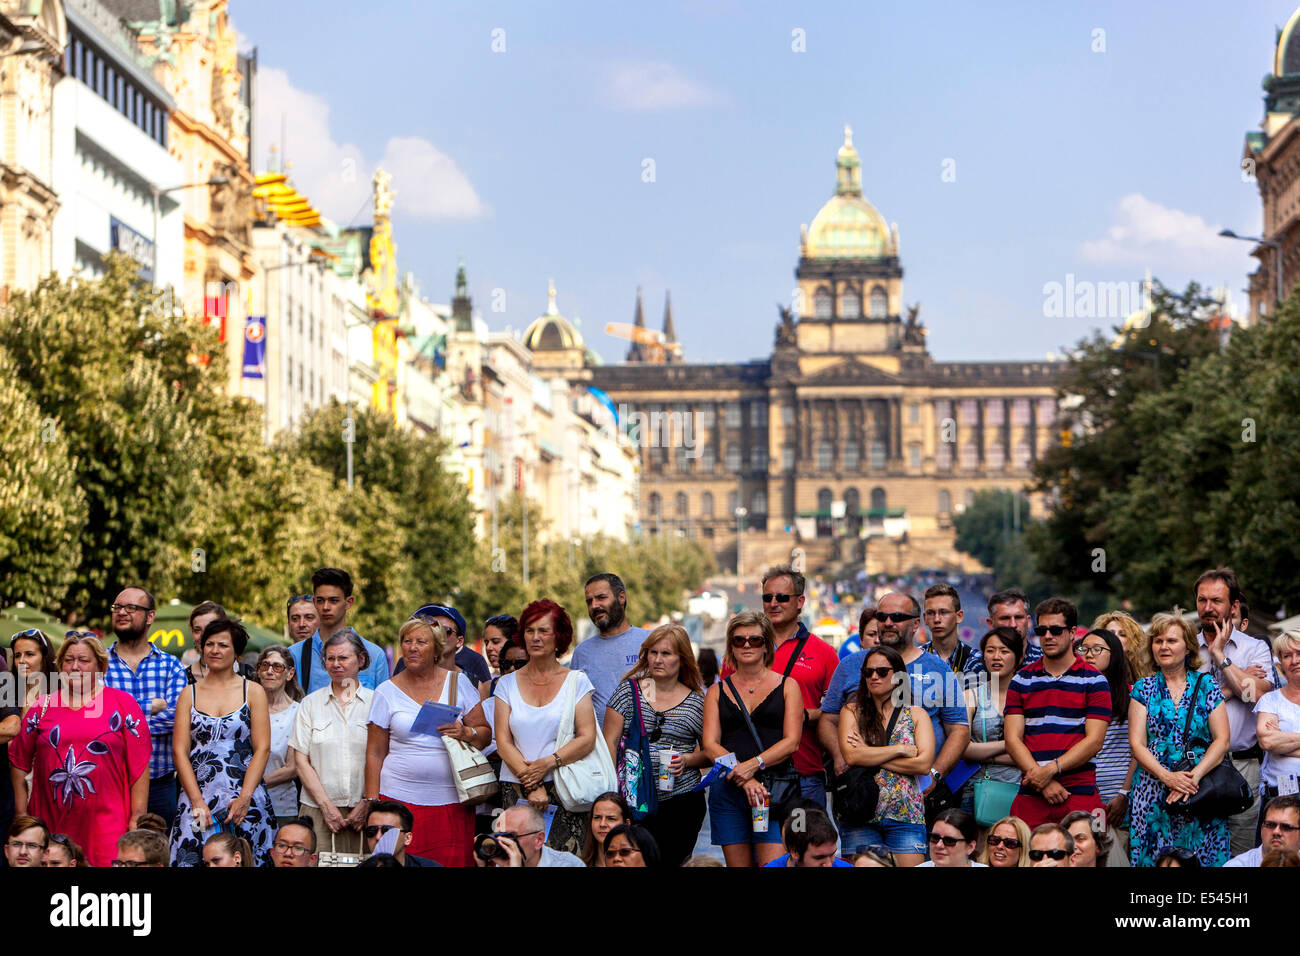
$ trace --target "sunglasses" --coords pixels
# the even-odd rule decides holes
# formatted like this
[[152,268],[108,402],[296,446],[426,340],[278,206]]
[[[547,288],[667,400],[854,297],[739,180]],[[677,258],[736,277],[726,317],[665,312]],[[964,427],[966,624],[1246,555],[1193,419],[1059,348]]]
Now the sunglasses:
[[762,596],[762,603],[766,604],[774,602],[784,604],[792,600],[793,595],[786,593],[764,593]]
[[863,677],[869,677],[873,676],[877,678],[886,678],[891,676],[894,672],[893,668],[888,666],[880,667],[864,667],[861,672]]
[[766,642],[764,637],[760,635],[734,635],[731,641],[732,648],[741,648],[748,647],[752,648],[763,647]]
[[1037,625],[1033,629],[1036,636],[1041,637],[1046,636],[1049,632],[1054,636],[1059,636],[1065,633],[1072,631],[1072,629],[1064,625],[1053,625],[1049,626],[1041,625]]
[[1277,830],[1284,834],[1288,834],[1296,832],[1300,827],[1287,823],[1275,821],[1266,821],[1261,824],[1261,830]]
[[1045,856],[1056,861],[1062,860],[1070,855],[1067,851],[1062,849],[1042,850],[1031,849],[1028,853],[1031,860],[1036,862],[1042,860]]
[[48,636],[38,629],[32,628],[13,634],[10,639],[9,644],[11,650],[15,642],[20,639],[36,639],[44,648],[49,648],[50,644]]
[[374,839],[391,830],[401,828],[396,825],[368,825],[363,828],[363,833],[367,840]]
[[942,842],[945,847],[952,848],[959,842],[967,842],[962,838],[958,837],[944,836],[931,832],[928,836],[928,844],[935,845]]
[[633,847],[623,847],[618,849],[611,849],[606,851],[606,857],[617,857],[621,859],[626,859],[630,857],[641,853],[640,849]]
[[522,660],[500,657],[498,669],[503,674],[514,669],[524,667],[528,662],[526,659]]
[[288,599],[287,606],[288,609],[292,609],[295,604],[303,602],[314,603],[314,596],[310,594],[300,595],[292,596]]
[[988,846],[994,847],[998,846],[1002,846],[1012,850],[1019,850],[1022,846],[1021,840],[1014,838],[1008,838],[997,836],[989,836],[986,841]]
[[890,613],[877,611],[874,616],[875,620],[882,623],[888,621],[895,623],[901,623],[910,620],[917,619],[920,615],[900,612],[894,612]]

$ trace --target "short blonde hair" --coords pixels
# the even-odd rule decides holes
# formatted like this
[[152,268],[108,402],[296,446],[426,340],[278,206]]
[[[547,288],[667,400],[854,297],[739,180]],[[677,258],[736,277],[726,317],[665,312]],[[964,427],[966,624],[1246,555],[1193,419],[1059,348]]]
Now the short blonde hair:
[[435,661],[441,658],[445,652],[448,633],[446,628],[428,618],[422,617],[412,618],[402,625],[398,633],[398,642],[399,648],[405,637],[420,629],[428,629],[431,635]]
[[775,632],[770,620],[760,611],[746,610],[734,615],[728,622],[726,629],[726,642],[724,654],[726,662],[733,668],[737,667],[731,642],[736,631],[742,627],[759,627],[764,639],[764,665],[770,668],[775,656]]
[[100,673],[106,672],[108,660],[108,654],[101,641],[88,631],[80,634],[70,634],[64,641],[58,652],[56,659],[56,669],[62,671],[66,656],[70,648],[82,643],[90,649],[97,663]]
[[1275,657],[1280,661],[1284,652],[1289,649],[1295,649],[1300,650],[1300,630],[1293,629],[1285,632],[1272,640],[1272,650]]
[[[1019,853],[1018,867],[1030,867],[1030,860],[1028,855],[1031,836],[1031,832],[1027,824],[1020,817],[1008,816],[999,820],[988,829],[987,833],[990,834],[1000,826],[1009,825],[1015,830],[1017,838],[1021,845]],[[987,838],[976,860],[978,862],[990,865]]]
[[1127,612],[1120,610],[1114,610],[1102,614],[1096,618],[1092,625],[1092,630],[1109,630],[1112,623],[1117,623],[1122,631],[1125,654],[1131,667],[1133,680],[1152,675],[1155,669],[1149,654],[1148,643],[1140,624]]
[[1146,652],[1154,662],[1154,655],[1152,649],[1154,639],[1171,628],[1177,628],[1182,636],[1186,649],[1186,666],[1189,671],[1199,669],[1202,665],[1195,629],[1184,619],[1182,610],[1176,607],[1170,611],[1160,612],[1154,615],[1148,629],[1146,644]]

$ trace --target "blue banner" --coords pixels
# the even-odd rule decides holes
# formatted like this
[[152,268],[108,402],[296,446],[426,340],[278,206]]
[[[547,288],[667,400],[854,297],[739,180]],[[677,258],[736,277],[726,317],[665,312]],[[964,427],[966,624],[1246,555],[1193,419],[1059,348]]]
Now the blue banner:
[[244,337],[244,349],[242,378],[247,379],[262,379],[264,375],[266,344],[266,330],[265,317],[257,316],[247,316]]

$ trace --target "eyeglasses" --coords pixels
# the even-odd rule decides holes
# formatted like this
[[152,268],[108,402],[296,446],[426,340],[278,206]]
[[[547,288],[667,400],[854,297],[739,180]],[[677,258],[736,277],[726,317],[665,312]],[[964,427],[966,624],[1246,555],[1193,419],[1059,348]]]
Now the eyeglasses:
[[910,620],[917,619],[920,615],[900,612],[894,612],[890,613],[878,611],[874,614],[874,619],[879,622],[891,621],[894,623],[901,623]]
[[1031,849],[1028,852],[1030,859],[1035,862],[1040,861],[1046,856],[1055,861],[1063,860],[1070,855],[1067,851],[1062,849],[1040,850]]
[[400,829],[399,825],[368,825],[363,828],[363,834],[368,839],[374,839],[393,829]]
[[641,853],[640,849],[633,847],[623,847],[618,849],[611,849],[606,851],[606,857],[616,857],[622,859],[626,859],[630,857]]
[[118,859],[114,859],[111,863],[111,867],[146,867],[151,865],[144,861],[131,861]]
[[959,842],[967,842],[964,838],[958,837],[945,836],[935,833],[928,834],[928,844],[935,845],[942,842],[945,847],[952,848]]
[[884,678],[892,676],[894,672],[893,667],[884,666],[880,667],[864,667],[861,672],[864,677],[874,676],[877,678]]
[[286,670],[286,666],[281,663],[268,660],[263,662],[258,665],[259,671],[269,671],[273,673],[281,673]]
[[1053,625],[1049,626],[1043,625],[1038,625],[1033,628],[1035,634],[1039,637],[1046,636],[1049,632],[1054,636],[1058,636],[1072,630],[1072,629],[1064,625]]
[[26,850],[30,852],[44,851],[46,848],[46,844],[38,844],[19,841],[9,841],[6,845],[10,848],[17,850]]
[[1109,652],[1109,648],[1104,645],[1077,645],[1075,649],[1078,654],[1085,658],[1091,659],[1100,657],[1104,653]]
[[731,644],[733,648],[741,648],[748,647],[755,648],[764,646],[766,642],[765,638],[761,635],[736,635],[732,637]]
[[272,844],[272,850],[293,858],[312,852],[309,847],[293,845],[281,842],[276,842]]
[[125,611],[129,614],[133,614],[137,612],[146,612],[152,609],[136,604],[123,604],[115,603],[110,605],[109,610],[114,614]]
[[1266,821],[1261,824],[1261,830],[1277,830],[1284,834],[1291,834],[1300,831],[1300,827],[1287,823],[1275,821]]
[[1007,838],[993,835],[989,835],[986,841],[987,845],[991,847],[1002,846],[1012,850],[1019,850],[1022,846],[1021,840],[1014,838]]

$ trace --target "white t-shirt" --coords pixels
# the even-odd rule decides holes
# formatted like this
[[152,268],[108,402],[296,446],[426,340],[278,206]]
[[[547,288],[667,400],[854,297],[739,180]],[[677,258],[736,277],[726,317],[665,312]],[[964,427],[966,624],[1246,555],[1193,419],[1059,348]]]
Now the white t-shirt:
[[[423,704],[409,697],[390,680],[375,689],[369,716],[370,723],[389,731],[389,752],[381,767],[379,789],[384,796],[419,806],[445,806],[459,802],[447,752],[441,736],[412,733],[411,728]],[[457,680],[456,706],[463,717],[479,703],[478,693],[471,680],[463,673],[453,675]],[[439,698],[438,703],[449,703],[450,680],[446,680]]]
[[[518,670],[499,678],[494,696],[504,701],[510,708],[509,726],[514,745],[526,760],[533,761],[553,754],[560,726],[566,692],[565,685],[574,681],[574,707],[595,690],[586,674],[580,671],[571,671],[564,679],[560,689],[551,702],[542,707],[535,707],[527,703],[520,694],[517,682]],[[519,784],[518,778],[503,761],[500,780]],[[548,773],[545,779],[551,780],[554,773]]]
[[1226,868],[1241,868],[1245,867],[1256,868],[1260,867],[1263,855],[1262,851],[1262,847],[1256,847],[1244,853],[1232,858],[1223,865]]
[[[1300,733],[1300,707],[1288,700],[1280,690],[1273,690],[1262,697],[1255,706],[1255,714],[1266,713],[1277,715],[1279,730],[1286,733]],[[1281,756],[1265,751],[1261,767],[1260,777],[1261,782],[1277,788],[1279,776],[1295,775],[1300,776],[1300,756],[1292,755]]]
[[[270,752],[264,773],[268,775],[284,766],[289,742],[289,738],[294,726],[299,703],[295,701],[282,711],[269,715],[271,735],[270,744]],[[293,779],[277,785],[266,788],[276,817],[295,817],[298,812],[298,797],[297,788]]]
[[[970,867],[975,868],[988,868],[987,864],[980,863],[973,860],[968,861]],[[928,860],[916,865],[919,867],[936,867],[936,864],[932,861]]]

